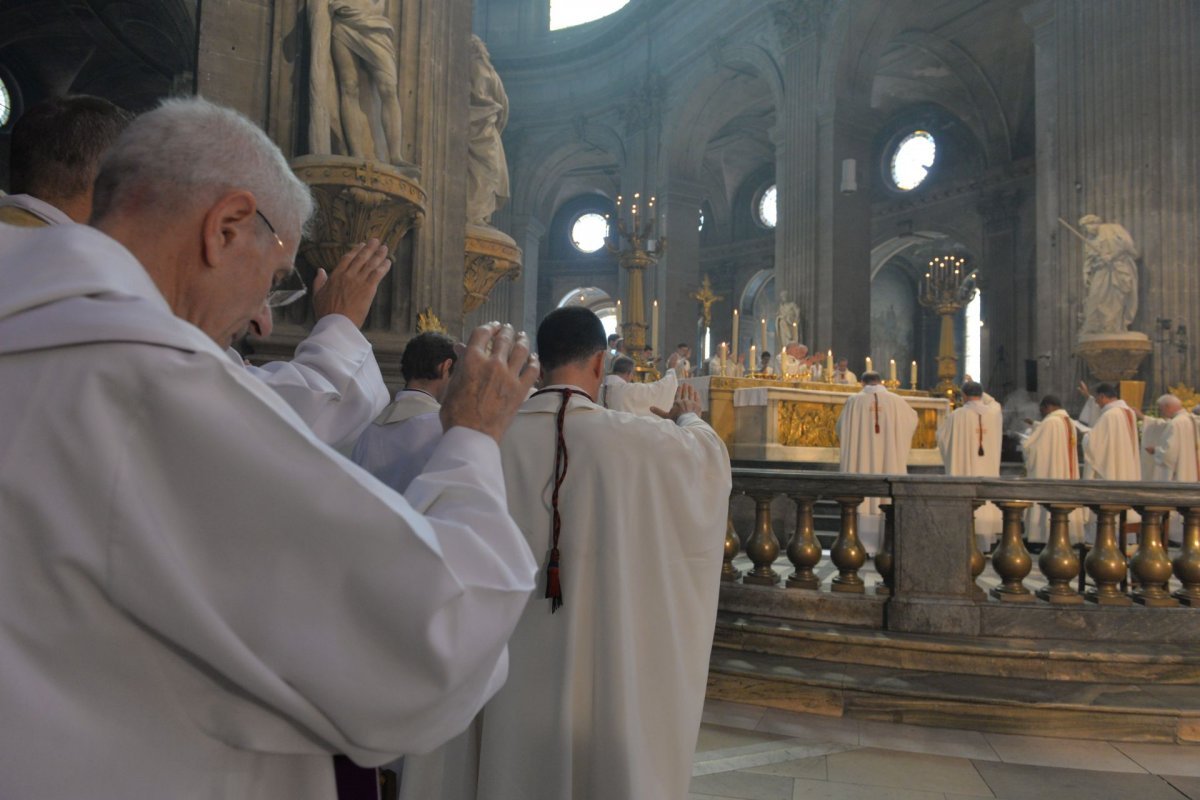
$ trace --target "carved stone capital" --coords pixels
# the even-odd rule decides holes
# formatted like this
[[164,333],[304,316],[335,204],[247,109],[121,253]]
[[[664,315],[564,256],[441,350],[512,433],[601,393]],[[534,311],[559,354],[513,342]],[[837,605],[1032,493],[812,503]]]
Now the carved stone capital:
[[488,226],[468,225],[465,242],[464,285],[464,314],[468,314],[483,305],[498,282],[505,277],[513,281],[520,275],[523,252],[511,238],[502,232]]

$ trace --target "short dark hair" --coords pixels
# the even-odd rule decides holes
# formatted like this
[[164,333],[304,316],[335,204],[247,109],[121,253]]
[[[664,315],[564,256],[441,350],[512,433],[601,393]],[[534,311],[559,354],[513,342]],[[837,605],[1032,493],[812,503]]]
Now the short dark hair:
[[766,359],[770,358],[772,354],[768,351],[764,350],[760,355],[760,360]]
[[1102,382],[1095,387],[1094,394],[1098,396],[1103,396],[1115,399],[1119,398],[1119,393],[1115,387],[1110,383],[1106,382]]
[[634,360],[625,356],[614,359],[611,369],[612,374],[623,375],[632,373],[635,368],[635,364]]
[[571,306],[557,309],[551,312],[542,320],[537,332],[537,347],[539,359],[545,370],[553,370],[565,365],[585,360],[605,349],[606,343],[604,328],[598,317],[589,309],[579,306]]
[[437,332],[425,332],[419,334],[408,342],[401,358],[401,373],[406,383],[413,380],[435,380],[439,378],[438,367],[446,360],[456,361],[455,340],[445,334]]
[[1039,407],[1046,407],[1063,408],[1062,403],[1059,397],[1055,395],[1050,395],[1048,394],[1043,397],[1039,403]]
[[690,349],[690,345],[685,342],[677,344],[677,349],[680,348],[689,347]]
[[963,384],[961,388],[962,394],[967,397],[982,397],[983,393],[983,386],[977,382],[969,381]]
[[614,333],[608,335],[607,340],[608,345],[612,346],[622,338],[619,334]]
[[860,377],[860,382],[865,385],[879,384],[882,379],[880,373],[872,370],[864,372]]
[[85,193],[94,182],[102,157],[134,116],[105,99],[87,95],[69,95],[45,100],[29,107],[12,128],[10,152],[10,188],[13,193],[24,193],[46,200],[65,200]]

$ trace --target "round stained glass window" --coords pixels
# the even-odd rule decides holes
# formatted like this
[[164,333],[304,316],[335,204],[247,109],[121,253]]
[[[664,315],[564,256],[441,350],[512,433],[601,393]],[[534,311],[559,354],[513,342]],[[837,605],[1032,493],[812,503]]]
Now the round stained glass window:
[[893,184],[901,191],[913,191],[925,181],[936,159],[937,146],[934,136],[925,130],[915,130],[903,138],[896,147],[891,157],[890,172]]
[[762,192],[759,198],[756,209],[756,215],[760,224],[767,228],[772,229],[776,228],[777,218],[777,186],[774,183]]
[[594,212],[588,212],[579,216],[571,226],[571,242],[575,248],[584,253],[594,253],[604,247],[609,231],[609,224],[607,219],[601,214]]
[[0,80],[0,127],[4,126],[9,122],[12,112],[12,100],[10,92],[7,85],[1,77]]

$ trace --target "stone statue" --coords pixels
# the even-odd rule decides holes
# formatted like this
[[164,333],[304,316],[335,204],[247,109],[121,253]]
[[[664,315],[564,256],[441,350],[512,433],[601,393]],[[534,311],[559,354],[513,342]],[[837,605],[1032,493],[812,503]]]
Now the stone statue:
[[782,290],[778,293],[780,301],[775,321],[776,335],[775,347],[781,351],[786,344],[798,341],[798,328],[800,317],[800,309],[796,303],[788,300],[787,291]]
[[1085,294],[1082,325],[1079,333],[1084,335],[1126,333],[1134,318],[1138,304],[1138,272],[1136,263],[1139,253],[1128,231],[1120,224],[1103,222],[1099,216],[1088,214],[1079,220],[1084,246],[1084,278]]
[[[308,8],[311,36],[310,100],[311,108],[309,132],[310,150],[315,154],[337,154],[372,160],[385,158],[390,164],[403,165],[401,113],[398,89],[398,67],[394,29],[386,14],[386,0],[310,0]],[[383,147],[376,147],[372,129],[383,131]],[[360,71],[368,77],[367,85],[360,85]]]
[[509,176],[501,135],[508,121],[508,99],[500,79],[490,61],[489,53],[483,41],[473,34],[471,40],[472,54],[470,80],[470,109],[468,159],[467,216],[468,224],[487,225],[495,211],[509,196]]

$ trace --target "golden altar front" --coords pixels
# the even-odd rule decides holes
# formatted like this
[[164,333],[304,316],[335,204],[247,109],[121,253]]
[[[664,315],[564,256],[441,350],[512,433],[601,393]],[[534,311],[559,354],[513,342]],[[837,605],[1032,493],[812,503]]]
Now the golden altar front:
[[[860,390],[860,386],[821,382],[750,378],[703,377],[686,380],[700,392],[705,409],[703,415],[725,442],[733,460],[839,463],[839,449],[835,425],[847,398]],[[936,428],[951,408],[948,400],[918,391],[894,389],[919,415],[908,466],[940,466],[942,462],[936,441]],[[761,390],[753,393],[739,391],[749,389]]]

